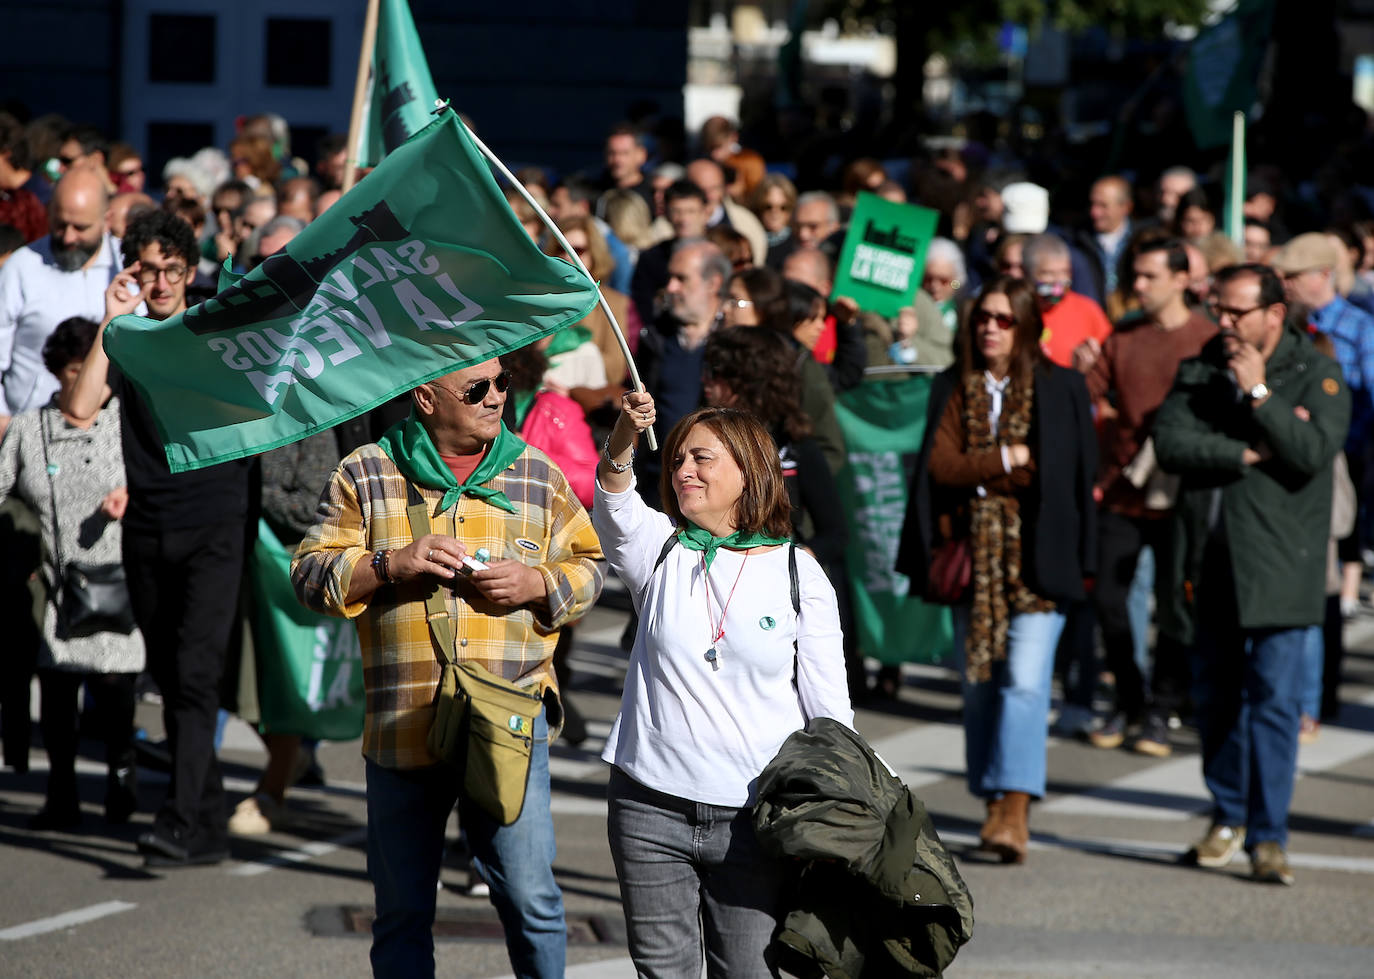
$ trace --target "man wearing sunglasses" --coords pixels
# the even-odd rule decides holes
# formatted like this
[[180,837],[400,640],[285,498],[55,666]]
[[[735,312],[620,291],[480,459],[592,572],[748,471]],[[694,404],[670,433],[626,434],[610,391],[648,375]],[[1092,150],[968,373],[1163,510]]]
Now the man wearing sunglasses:
[[[562,627],[588,611],[603,583],[602,551],[587,514],[563,474],[543,453],[522,443],[501,422],[511,376],[493,359],[433,379],[413,389],[411,416],[341,461],[324,492],[315,521],[293,559],[292,578],[302,603],[320,612],[356,618],[362,650],[367,694],[363,747],[367,770],[368,864],[377,897],[371,961],[376,976],[433,976],[435,968],[432,930],[445,824],[456,802],[476,865],[505,924],[508,951],[516,975],[550,977],[564,974],[565,930],[561,894],[553,876],[554,838],[550,807],[548,742],[561,717],[552,657]],[[431,756],[427,744],[441,671],[426,613],[426,598],[438,583],[442,589],[455,640],[449,658],[478,663],[495,675],[543,695],[545,710],[537,717],[523,809],[514,823],[502,827],[462,791],[463,774]],[[429,515],[430,533],[413,529],[406,509],[412,486]],[[465,563],[481,553],[482,570]]]
[[[1287,315],[1283,283],[1269,267],[1247,263],[1218,272],[1216,313],[1222,332],[1196,358],[1184,362],[1154,425],[1155,443],[1160,465],[1183,478],[1172,529],[1184,546],[1178,563],[1184,585],[1171,597],[1193,635],[1195,708],[1202,745],[1203,776],[1214,802],[1211,830],[1187,854],[1202,867],[1225,868],[1243,846],[1250,851],[1254,878],[1268,883],[1294,883],[1285,850],[1298,747],[1306,629],[1324,619],[1327,546],[1331,517],[1334,457],[1344,443],[1351,414],[1351,394],[1336,363],[1316,350],[1299,319]],[[1161,624],[1171,609],[1161,606]]]

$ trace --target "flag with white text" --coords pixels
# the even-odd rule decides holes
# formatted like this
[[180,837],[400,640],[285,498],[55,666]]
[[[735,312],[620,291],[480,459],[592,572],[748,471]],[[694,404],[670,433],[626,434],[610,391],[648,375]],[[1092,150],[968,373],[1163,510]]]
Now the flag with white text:
[[205,302],[162,322],[127,315],[112,321],[104,336],[105,351],[149,402],[174,473],[263,452],[350,419],[430,379],[508,352],[583,319],[597,301],[596,285],[569,262],[545,255],[525,233],[455,112],[444,112],[430,127],[385,158],[381,165],[279,252]]

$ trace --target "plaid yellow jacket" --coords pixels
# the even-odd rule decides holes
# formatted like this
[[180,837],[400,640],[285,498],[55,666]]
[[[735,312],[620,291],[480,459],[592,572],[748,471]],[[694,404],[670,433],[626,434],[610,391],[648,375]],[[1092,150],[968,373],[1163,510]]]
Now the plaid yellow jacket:
[[[441,669],[426,618],[425,597],[433,583],[430,577],[382,587],[359,603],[344,604],[354,568],[378,549],[404,547],[413,540],[406,510],[406,479],[375,443],[361,447],[340,462],[322,496],[314,523],[292,560],[292,580],[299,600],[312,610],[356,619],[363,659],[366,699],[363,754],[378,765],[401,770],[435,763],[426,746]],[[489,602],[467,580],[458,577],[446,595],[456,643],[455,660],[472,660],[511,682],[557,693],[551,658],[561,626],[582,616],[598,598],[604,578],[602,550],[589,518],[561,471],[540,451],[529,446],[515,462],[486,485],[506,493],[516,510],[515,514],[465,496],[446,513],[438,513],[441,491],[417,487],[430,508],[432,533],[456,536],[471,553],[484,546],[494,558],[513,558],[538,569],[546,582],[547,604],[509,608]]]

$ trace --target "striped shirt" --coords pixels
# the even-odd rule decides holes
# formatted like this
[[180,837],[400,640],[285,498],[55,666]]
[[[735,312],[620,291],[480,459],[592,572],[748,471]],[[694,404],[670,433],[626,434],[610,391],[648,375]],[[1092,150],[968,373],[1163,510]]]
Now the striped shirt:
[[[316,611],[356,619],[363,659],[366,700],[363,754],[377,765],[398,770],[435,763],[426,746],[441,669],[426,618],[424,599],[434,580],[429,576],[381,588],[360,602],[344,603],[354,568],[381,548],[402,548],[413,540],[406,510],[406,479],[376,444],[364,445],[340,462],[322,496],[314,522],[292,560],[292,580],[301,603]],[[438,513],[442,491],[417,487],[430,508],[432,533],[456,536],[471,554],[485,546],[493,558],[513,558],[539,570],[546,584],[547,602],[512,609],[486,600],[471,583],[460,577],[446,595],[457,647],[455,659],[477,662],[495,674],[524,686],[557,692],[551,659],[560,627],[582,616],[598,598],[604,579],[602,550],[587,514],[559,469],[540,451],[529,446],[513,464],[485,485],[506,493],[517,512],[511,513],[465,495],[448,512]]]

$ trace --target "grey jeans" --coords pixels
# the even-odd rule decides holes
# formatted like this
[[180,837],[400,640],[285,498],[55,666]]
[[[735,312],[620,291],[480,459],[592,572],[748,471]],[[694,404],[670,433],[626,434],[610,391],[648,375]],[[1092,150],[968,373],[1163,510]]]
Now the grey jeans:
[[639,976],[654,979],[696,979],[702,973],[703,952],[710,979],[745,979],[778,975],[764,954],[777,924],[777,909],[785,867],[761,850],[755,837],[750,810],[700,804],[649,789],[613,767],[608,786],[608,835],[621,892],[631,955]]

